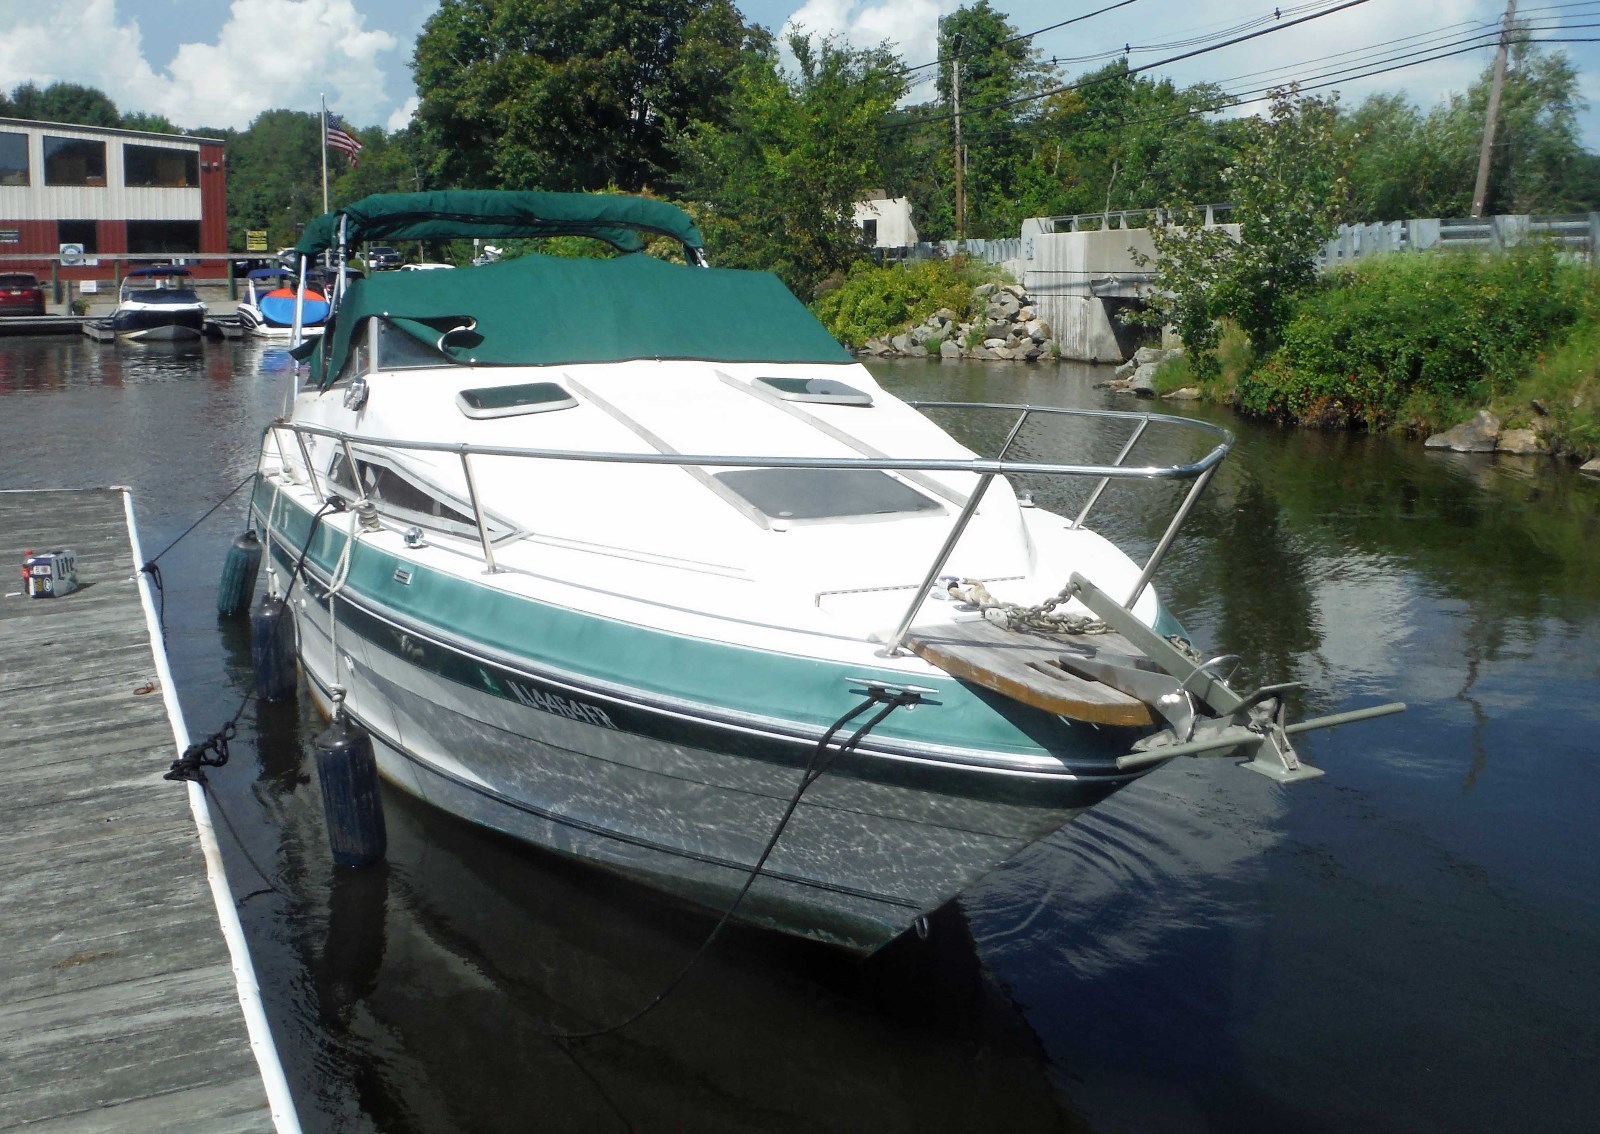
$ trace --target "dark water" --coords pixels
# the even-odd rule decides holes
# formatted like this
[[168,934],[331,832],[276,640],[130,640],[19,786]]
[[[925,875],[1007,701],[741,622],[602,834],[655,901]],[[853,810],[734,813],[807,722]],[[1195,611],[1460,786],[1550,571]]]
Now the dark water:
[[[600,1026],[628,1015],[671,977],[710,927],[704,917],[458,824],[389,793],[390,862],[366,874],[332,870],[306,744],[320,724],[305,707],[261,707],[211,781],[236,837],[221,836],[270,1015],[305,1128],[311,1131],[733,1130],[1470,1131],[1593,1129],[1600,1099],[1600,880],[1595,833],[1600,794],[1600,486],[1547,463],[1440,456],[1398,440],[1275,431],[1231,422],[1241,440],[1157,581],[1192,633],[1260,678],[1305,680],[1310,713],[1404,698],[1410,713],[1303,738],[1302,751],[1330,774],[1287,789],[1218,761],[1186,761],[1151,776],[1001,870],[936,921],[930,941],[905,941],[867,964],[749,930],[730,933],[662,1008],[621,1034],[576,1045],[552,1043],[546,1031]],[[256,435],[282,399],[284,357],[252,344],[116,349],[78,340],[0,340],[0,487],[133,484],[146,553],[155,553],[250,472]],[[163,557],[172,661],[191,730],[200,736],[231,715],[248,681],[248,640],[212,613],[220,560],[243,515],[237,499]],[[1101,406],[1092,370],[920,364],[878,368],[898,393],[926,397]],[[1061,446],[1088,461],[1111,457],[1117,438],[1038,427],[1019,440],[1022,453]],[[1118,541],[1146,550],[1159,532],[1116,495],[1097,508]]]

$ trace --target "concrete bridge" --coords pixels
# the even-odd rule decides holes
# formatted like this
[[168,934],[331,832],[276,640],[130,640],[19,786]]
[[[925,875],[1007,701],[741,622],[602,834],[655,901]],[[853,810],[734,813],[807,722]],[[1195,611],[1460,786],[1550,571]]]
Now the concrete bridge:
[[[1160,337],[1157,331],[1123,323],[1123,313],[1141,310],[1154,273],[1148,263],[1156,256],[1149,226],[1167,223],[1170,213],[1162,210],[1123,210],[1066,217],[1033,218],[1023,221],[1018,259],[1012,269],[1042,316],[1051,324],[1065,357],[1087,361],[1119,362],[1131,356],[1137,347]],[[1227,223],[1228,206],[1205,205],[1203,224],[1228,230],[1237,239],[1239,226]],[[1141,265],[1135,253],[1148,259]]]
[[[1124,312],[1141,310],[1155,272],[1135,259],[1135,252],[1154,259],[1150,227],[1168,222],[1169,210],[1118,210],[1091,214],[1025,219],[1019,238],[968,239],[960,249],[965,255],[1000,266],[1025,287],[1041,317],[1050,323],[1065,358],[1087,361],[1122,362],[1138,348],[1159,338],[1158,331],[1122,322]],[[903,250],[905,258],[955,255],[958,249],[955,241],[925,242]],[[1210,204],[1203,209],[1205,225],[1225,227],[1237,239],[1239,228],[1226,222],[1231,206]]]

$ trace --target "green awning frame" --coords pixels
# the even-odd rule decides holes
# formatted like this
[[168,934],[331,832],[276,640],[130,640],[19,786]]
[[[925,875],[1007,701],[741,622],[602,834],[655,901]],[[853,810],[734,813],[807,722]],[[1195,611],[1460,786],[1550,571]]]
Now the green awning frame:
[[628,195],[489,190],[445,190],[428,192],[372,195],[310,221],[296,246],[296,253],[312,258],[338,246],[342,221],[346,249],[367,241],[584,236],[599,239],[626,253],[640,251],[647,235],[664,235],[697,252],[705,242],[689,215],[671,203]]

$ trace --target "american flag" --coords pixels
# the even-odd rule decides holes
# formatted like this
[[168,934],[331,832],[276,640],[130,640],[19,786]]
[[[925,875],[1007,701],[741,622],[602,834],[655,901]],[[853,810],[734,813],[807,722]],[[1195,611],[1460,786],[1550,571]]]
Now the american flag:
[[352,134],[347,131],[341,118],[335,114],[327,113],[326,144],[346,154],[351,168],[357,165],[358,155],[363,148],[362,143]]

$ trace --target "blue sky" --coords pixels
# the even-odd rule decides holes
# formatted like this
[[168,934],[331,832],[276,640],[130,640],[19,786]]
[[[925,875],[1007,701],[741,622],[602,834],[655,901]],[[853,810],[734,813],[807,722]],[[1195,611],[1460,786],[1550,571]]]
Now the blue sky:
[[[4,0],[0,4],[0,87],[65,80],[100,87],[124,109],[164,114],[180,126],[246,126],[257,113],[276,106],[315,111],[320,95],[355,125],[397,128],[406,121],[415,100],[408,64],[414,40],[438,0],[61,0],[44,6]],[[1455,41],[1492,25],[1504,10],[1504,0],[1369,0],[1357,6],[1158,70],[1181,84],[1215,80],[1229,89],[1259,87],[1282,78],[1340,67],[1360,68],[1365,61],[1449,37]],[[1339,0],[1137,0],[1108,13],[1039,35],[1033,42],[1045,57],[1080,58],[1129,48],[1135,65],[1180,53],[1179,42],[1217,34],[1280,11],[1279,22],[1334,6]],[[937,19],[958,6],[958,0],[743,0],[745,16],[776,30],[793,21],[812,31],[839,34],[860,45],[892,40],[909,65],[932,61]],[[1340,77],[1342,99],[1350,104],[1375,91],[1403,91],[1424,108],[1469,84],[1493,56],[1487,43],[1458,55],[1370,78]],[[1568,27],[1545,35],[1600,36],[1600,1],[1521,0],[1519,16]],[[1021,31],[1032,31],[1111,4],[1113,0],[990,0]],[[1580,120],[1587,147],[1600,151],[1600,43],[1574,43],[1561,46],[1578,67],[1588,108]],[[1087,59],[1066,68],[1073,75],[1100,64]],[[1384,50],[1376,46],[1411,35],[1419,39]]]

